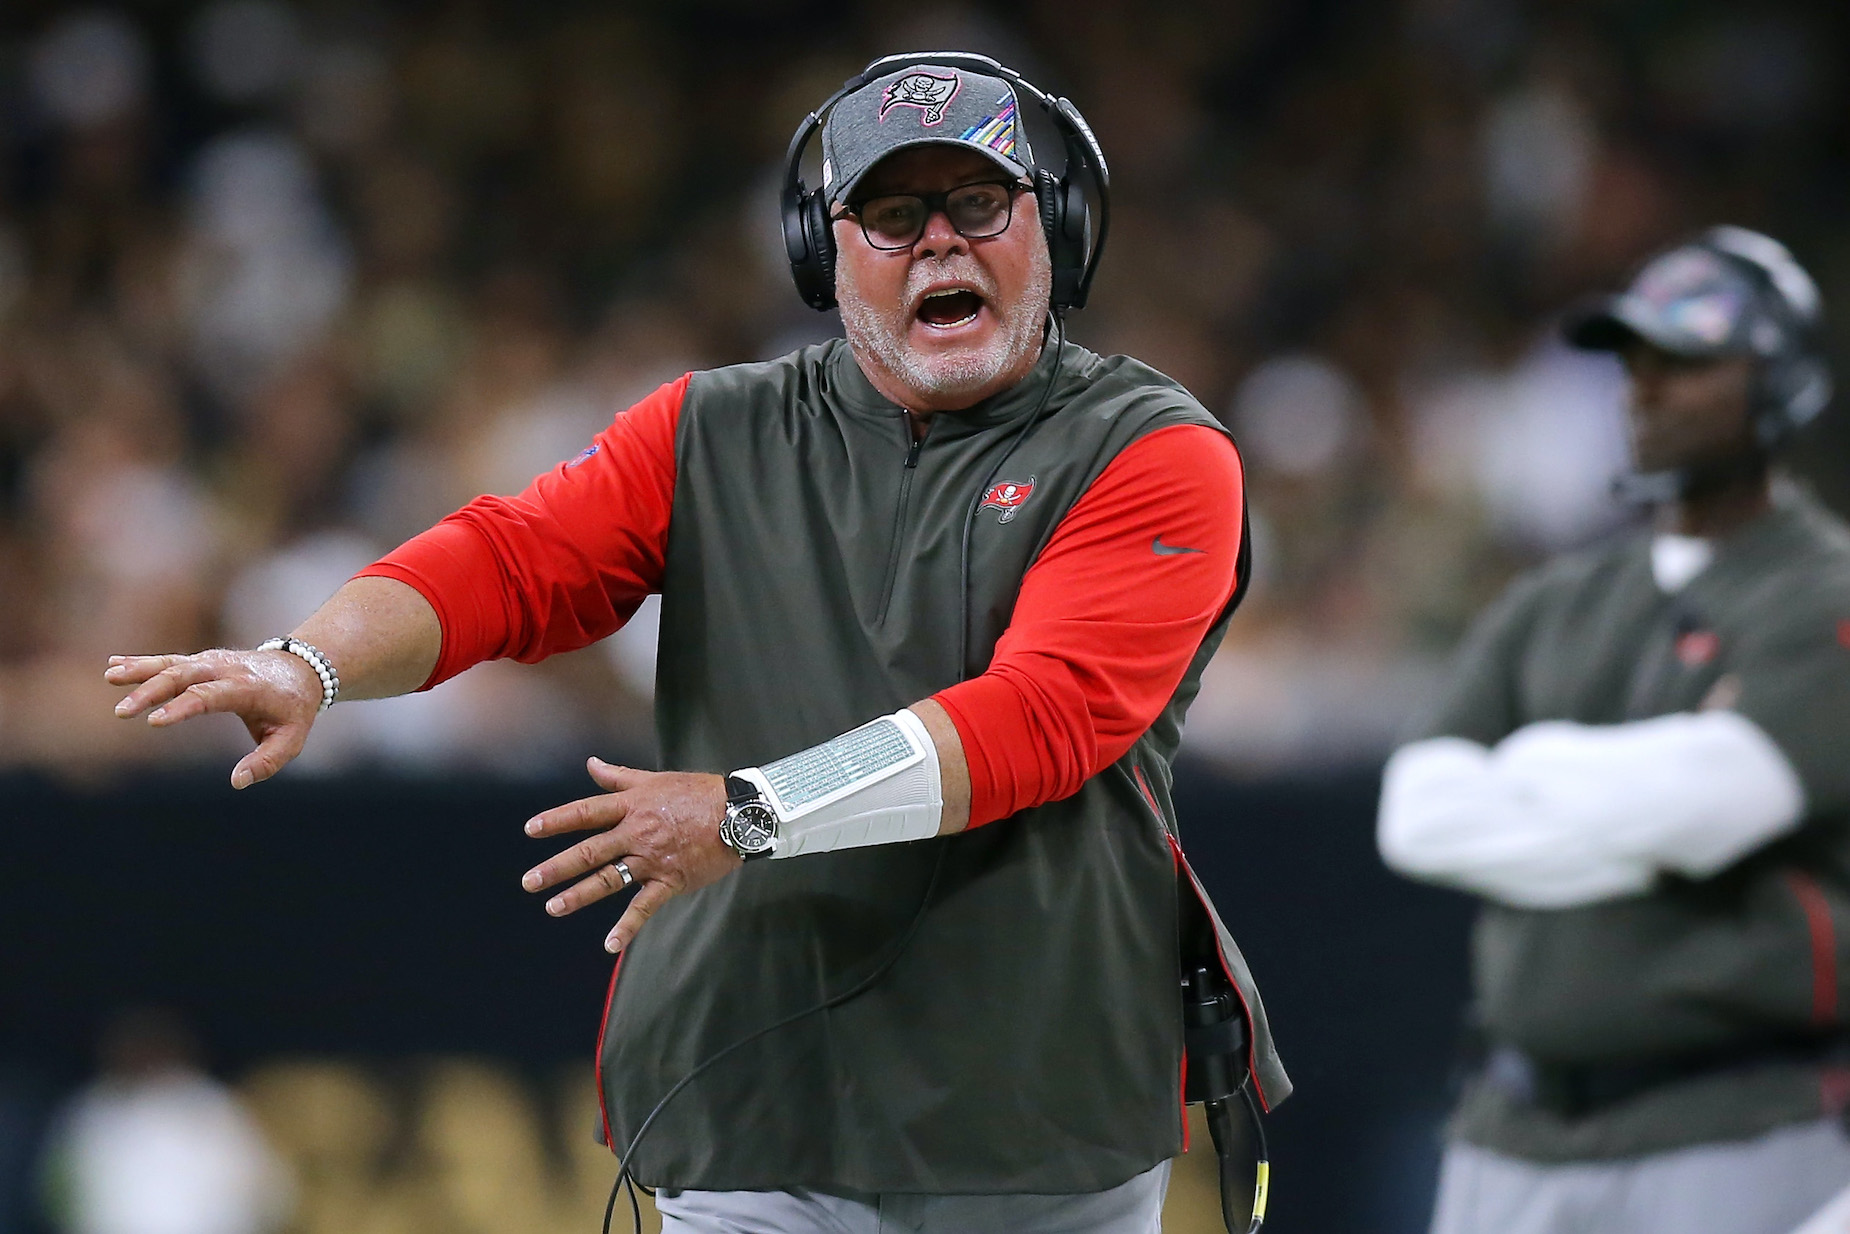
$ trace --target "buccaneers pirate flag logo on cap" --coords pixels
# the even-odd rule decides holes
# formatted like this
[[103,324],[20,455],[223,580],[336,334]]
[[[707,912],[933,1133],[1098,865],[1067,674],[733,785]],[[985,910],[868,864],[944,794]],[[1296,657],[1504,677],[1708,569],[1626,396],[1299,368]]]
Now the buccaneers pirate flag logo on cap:
[[896,106],[913,106],[922,109],[921,125],[937,126],[944,118],[944,109],[960,89],[961,79],[955,72],[942,76],[929,72],[913,72],[886,86],[878,112],[878,119],[884,123],[889,112]]
[[999,523],[1006,523],[1012,520],[1019,509],[1030,498],[1035,486],[1035,477],[1031,476],[1026,482],[1001,482],[986,490],[978,510],[994,508],[1000,511]]

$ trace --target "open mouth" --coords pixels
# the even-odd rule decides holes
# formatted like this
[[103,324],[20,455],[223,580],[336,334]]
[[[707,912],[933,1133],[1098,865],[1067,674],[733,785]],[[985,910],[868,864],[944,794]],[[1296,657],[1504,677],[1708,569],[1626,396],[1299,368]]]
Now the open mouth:
[[962,325],[974,320],[983,305],[982,297],[970,290],[962,288],[952,288],[930,293],[924,297],[917,311],[918,319],[928,325],[939,328],[947,328]]

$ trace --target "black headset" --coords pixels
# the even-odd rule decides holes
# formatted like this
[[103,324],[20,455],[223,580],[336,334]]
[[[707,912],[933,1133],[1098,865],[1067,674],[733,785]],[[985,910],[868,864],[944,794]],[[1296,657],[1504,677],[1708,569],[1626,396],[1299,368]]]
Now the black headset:
[[1769,450],[1785,443],[1795,431],[1815,417],[1831,399],[1832,382],[1821,344],[1821,301],[1815,283],[1781,243],[1760,233],[1733,226],[1717,226],[1704,233],[1695,243],[1747,273],[1759,290],[1759,322],[1750,327],[1750,344],[1756,358],[1753,398],[1754,427],[1761,447]]
[[[1109,172],[1097,139],[1078,109],[1068,99],[1049,95],[1011,69],[984,55],[961,52],[921,52],[888,56],[872,61],[804,119],[792,139],[787,157],[781,199],[783,234],[793,279],[804,303],[822,312],[834,307],[836,250],[825,191],[808,189],[801,178],[801,160],[807,145],[837,101],[881,77],[905,68],[935,66],[997,76],[1041,106],[1062,134],[1067,163],[1059,176],[1038,165],[1030,168],[1050,256],[1052,273],[1051,308],[1056,314],[1085,305],[1109,229]],[[1095,239],[1086,191],[1088,181],[1100,204]]]

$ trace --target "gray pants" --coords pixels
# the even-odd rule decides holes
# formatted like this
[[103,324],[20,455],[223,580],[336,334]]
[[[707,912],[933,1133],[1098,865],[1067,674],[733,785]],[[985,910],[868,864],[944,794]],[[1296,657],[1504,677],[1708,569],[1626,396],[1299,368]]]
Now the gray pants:
[[828,1194],[802,1190],[766,1192],[661,1191],[656,1206],[663,1219],[663,1234],[960,1234],[1161,1234],[1161,1213],[1171,1165],[1165,1162],[1125,1183],[1102,1192],[1074,1195],[996,1195]]
[[1432,1234],[1788,1234],[1850,1182],[1850,1144],[1839,1121],[1827,1120],[1781,1128],[1753,1140],[1699,1146],[1627,1160],[1550,1165],[1511,1159],[1471,1145],[1452,1143],[1444,1154]]

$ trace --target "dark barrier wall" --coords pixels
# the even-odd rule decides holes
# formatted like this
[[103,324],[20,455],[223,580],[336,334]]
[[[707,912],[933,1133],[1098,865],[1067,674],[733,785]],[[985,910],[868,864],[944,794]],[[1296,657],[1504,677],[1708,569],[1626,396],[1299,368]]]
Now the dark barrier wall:
[[[220,779],[158,778],[85,792],[32,779],[0,779],[0,1084],[43,1101],[84,1074],[98,1027],[114,1008],[145,1001],[175,1006],[193,1019],[225,1072],[283,1051],[394,1056],[433,1051],[485,1052],[540,1066],[590,1054],[609,967],[600,947],[610,911],[553,922],[516,879],[546,849],[521,835],[520,824],[535,810],[585,793],[589,783],[290,779],[235,795]],[[1258,974],[1297,1093],[1273,1118],[1276,1234],[1409,1234],[1423,1228],[1461,1005],[1467,902],[1392,879],[1374,857],[1371,826],[1378,778],[1372,771],[1288,781],[1238,784],[1185,764],[1176,787],[1187,847]],[[0,1114],[0,1186],[21,1167],[25,1101]]]

